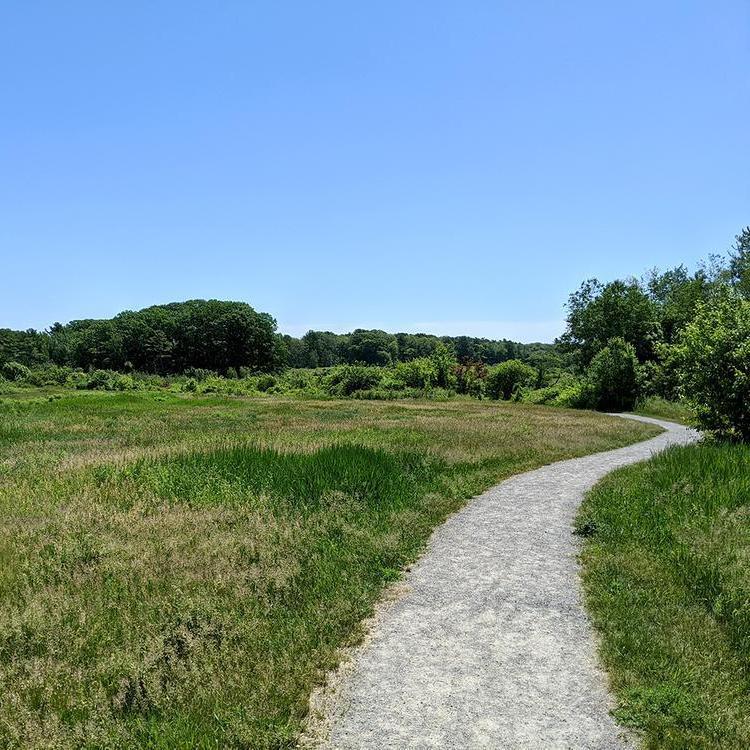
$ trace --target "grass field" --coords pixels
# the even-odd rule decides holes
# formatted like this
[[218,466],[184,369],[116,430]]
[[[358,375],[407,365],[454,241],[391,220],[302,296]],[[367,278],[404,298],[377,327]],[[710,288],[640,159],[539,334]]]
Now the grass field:
[[674,448],[648,462],[625,468],[605,478],[586,499],[579,514],[578,529],[588,536],[583,555],[585,589],[590,612],[601,635],[601,651],[619,704],[615,715],[625,724],[643,730],[646,748],[750,748],[750,456],[749,446],[702,444]]
[[336,664],[338,649],[358,639],[359,625],[383,589],[422,548],[432,528],[475,493],[513,473],[560,459],[616,447],[654,435],[658,428],[586,412],[480,401],[427,402],[323,401],[182,396],[153,393],[26,393],[0,401],[0,746],[10,748],[279,748],[293,746],[313,686]]
[[634,413],[640,415],[658,418],[682,424],[690,425],[694,424],[695,416],[692,410],[689,406],[682,402],[670,401],[653,395],[637,404]]

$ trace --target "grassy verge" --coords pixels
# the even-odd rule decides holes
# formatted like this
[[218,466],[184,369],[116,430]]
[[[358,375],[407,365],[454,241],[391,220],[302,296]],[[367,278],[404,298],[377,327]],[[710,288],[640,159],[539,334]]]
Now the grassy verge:
[[750,476],[750,446],[699,445],[672,449],[648,462],[623,469],[604,479],[586,499],[578,519],[578,529],[588,535],[583,552],[584,580],[588,606],[601,636],[601,652],[619,703],[615,716],[625,724],[642,730],[647,748],[750,748]]
[[338,648],[357,639],[359,626],[384,587],[419,552],[432,529],[468,497],[509,474],[563,458],[615,447],[653,435],[653,427],[593,414],[511,404],[324,401],[183,396],[147,393],[38,393],[0,403],[0,747],[172,748],[289,747],[294,743],[311,689],[336,662]]
[[656,396],[652,396],[640,402],[633,411],[636,414],[662,419],[682,424],[689,425],[693,423],[694,419],[694,415],[692,409],[684,403],[667,400]]

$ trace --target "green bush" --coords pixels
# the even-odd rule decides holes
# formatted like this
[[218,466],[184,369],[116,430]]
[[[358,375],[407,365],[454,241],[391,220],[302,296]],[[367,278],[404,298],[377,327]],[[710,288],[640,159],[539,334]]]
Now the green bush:
[[96,370],[90,373],[86,382],[85,388],[91,390],[114,390],[113,386],[112,373],[105,370]]
[[235,395],[241,395],[256,391],[254,387],[255,379],[241,380],[236,378],[232,379],[225,378],[217,375],[208,377],[203,381],[197,384],[196,389],[198,393],[215,393]]
[[489,368],[485,384],[485,390],[489,398],[509,400],[516,390],[532,384],[536,377],[536,369],[516,359],[511,359]]
[[407,362],[399,363],[385,373],[382,382],[383,386],[401,390],[406,388],[419,389],[427,391],[436,386],[438,381],[438,370],[431,358],[418,358]]
[[26,379],[29,384],[40,387],[52,385],[65,385],[73,371],[68,367],[62,367],[51,364],[31,369]]
[[527,403],[567,408],[589,408],[591,404],[590,388],[586,382],[570,374],[564,374],[553,384],[541,388],[531,389],[525,389],[520,392],[520,401]]
[[551,405],[559,407],[584,409],[591,407],[589,390],[585,382],[578,382],[569,385],[561,389]]
[[325,390],[332,396],[349,396],[358,391],[370,390],[380,384],[381,377],[381,370],[363,365],[344,365],[331,368],[330,372],[324,379]]
[[422,391],[412,389],[400,390],[395,390],[387,388],[378,387],[376,388],[356,391],[351,394],[351,398],[359,400],[393,400],[411,397],[417,398],[423,395]]
[[14,382],[28,382],[31,375],[31,371],[27,366],[15,361],[10,361],[2,364],[1,372],[5,379]]
[[258,377],[255,386],[258,391],[262,392],[266,392],[274,388],[277,384],[277,379],[273,375],[269,375],[265,374]]
[[560,393],[560,389],[554,386],[549,386],[541,388],[524,390],[520,399],[524,403],[540,405],[547,404],[554,404]]
[[141,390],[145,388],[144,383],[132,374],[124,374],[109,370],[96,370],[90,373],[85,373],[78,371],[71,371],[66,375],[65,385],[83,390],[126,391]]
[[679,337],[674,352],[679,374],[681,387],[688,402],[693,406],[699,426],[719,437],[750,441],[750,302],[729,291],[724,291],[709,302],[699,306],[695,319],[684,328]]
[[180,380],[185,376],[164,376],[153,373],[141,373],[135,372],[131,375],[137,383],[139,388],[160,389],[170,387]]
[[321,376],[317,370],[303,369],[290,369],[285,372],[279,380],[285,390],[303,390],[319,388]]
[[638,396],[638,363],[634,347],[619,336],[609,340],[604,348],[594,356],[587,372],[588,395],[592,406],[597,409],[621,411],[633,409]]
[[134,379],[132,375],[128,374],[115,374],[111,381],[111,386],[113,390],[122,391],[126,391],[139,390],[141,387],[139,382]]
[[200,383],[210,377],[214,377],[218,374],[215,371],[203,368],[189,367],[184,370],[184,375]]
[[638,373],[639,388],[640,396],[645,398],[652,396],[660,397],[670,401],[675,401],[679,399],[679,379],[675,360],[674,345],[662,344],[657,347],[658,358],[641,364]]
[[436,375],[436,385],[441,388],[448,390],[455,388],[456,384],[456,380],[455,369],[458,363],[452,350],[447,347],[444,343],[439,342],[430,356],[430,360],[434,368]]
[[454,369],[456,380],[456,389],[458,393],[472,396],[481,399],[484,392],[485,381],[487,376],[487,367],[481,362],[458,364]]
[[83,389],[88,380],[88,377],[86,373],[79,369],[72,369],[69,373],[64,384],[66,387],[78,389]]

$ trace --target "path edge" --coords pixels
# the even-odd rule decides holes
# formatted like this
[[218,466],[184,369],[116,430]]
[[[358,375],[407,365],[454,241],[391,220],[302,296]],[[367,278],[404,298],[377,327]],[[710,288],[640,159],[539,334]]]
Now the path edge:
[[[427,546],[419,557],[403,569],[403,577],[385,588],[375,603],[372,614],[361,622],[354,641],[340,648],[338,665],[327,672],[323,681],[314,688],[310,695],[308,703],[308,713],[302,724],[302,731],[296,740],[296,746],[305,750],[330,750],[331,733],[337,719],[345,713],[346,703],[343,699],[350,678],[355,672],[359,655],[366,650],[377,634],[378,626],[386,617],[391,608],[410,592],[409,573],[427,552]],[[456,513],[460,512],[476,500],[509,480],[540,469],[580,458],[609,453],[648,442],[674,430],[690,429],[690,427],[672,421],[625,412],[605,412],[607,416],[653,424],[662,428],[661,432],[654,436],[613,449],[598,451],[571,459],[562,459],[507,477],[467,500]],[[586,607],[581,577],[580,552],[583,540],[576,542],[576,585],[578,595],[596,646],[594,658],[614,707],[614,695],[610,687],[608,674],[602,664],[599,655],[599,636],[591,621]],[[637,734],[621,726],[626,743],[637,740]],[[452,514],[432,530],[430,537],[449,520]],[[612,472],[622,467],[614,466]]]

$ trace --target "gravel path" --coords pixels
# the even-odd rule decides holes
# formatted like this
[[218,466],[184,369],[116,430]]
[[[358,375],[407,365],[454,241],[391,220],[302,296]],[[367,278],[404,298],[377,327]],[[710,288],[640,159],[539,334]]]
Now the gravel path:
[[511,478],[476,498],[435,532],[426,553],[408,575],[406,593],[380,617],[367,644],[359,651],[331,709],[329,746],[340,750],[372,748],[545,748],[622,748],[630,746],[609,713],[610,704],[604,677],[597,666],[593,633],[583,608],[577,562],[577,541],[570,529],[583,494],[603,476],[619,466],[642,460],[669,445],[696,440],[696,432],[671,423],[639,417],[665,427],[666,433],[632,446],[554,464]]

